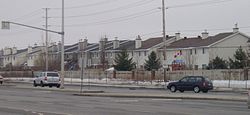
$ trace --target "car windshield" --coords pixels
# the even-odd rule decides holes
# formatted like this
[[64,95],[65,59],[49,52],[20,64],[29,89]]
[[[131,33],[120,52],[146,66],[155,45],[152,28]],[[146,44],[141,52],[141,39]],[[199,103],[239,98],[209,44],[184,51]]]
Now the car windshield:
[[54,77],[58,77],[59,76],[58,73],[47,73],[47,76]]

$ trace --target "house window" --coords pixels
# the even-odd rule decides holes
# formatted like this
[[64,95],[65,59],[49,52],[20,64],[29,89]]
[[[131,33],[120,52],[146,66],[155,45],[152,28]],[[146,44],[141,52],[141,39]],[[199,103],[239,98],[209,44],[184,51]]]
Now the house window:
[[146,50],[144,53],[144,56],[146,56],[147,52],[146,54]]
[[105,57],[108,57],[108,53],[105,53]]
[[195,48],[195,54],[197,54],[197,50]]
[[132,57],[134,55],[132,51],[131,53]]
[[205,53],[205,49],[204,47],[202,52],[203,52],[204,55]]
[[99,57],[99,54],[97,53],[95,53],[95,57]]
[[202,64],[202,69],[206,69],[207,67],[207,65],[206,64]]
[[15,60],[15,56],[14,55],[13,60]]
[[139,50],[139,56],[141,56],[141,52]]
[[190,49],[190,53],[192,56],[192,49]]
[[9,62],[9,58],[8,56],[8,60]]

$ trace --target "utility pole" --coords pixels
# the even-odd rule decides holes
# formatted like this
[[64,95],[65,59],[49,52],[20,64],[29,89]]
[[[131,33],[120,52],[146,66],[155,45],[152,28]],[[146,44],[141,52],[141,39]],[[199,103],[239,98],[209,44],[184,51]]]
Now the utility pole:
[[164,76],[164,82],[166,82],[166,65],[167,67],[166,62],[166,35],[165,22],[166,24],[165,19],[165,12],[166,8],[165,7],[165,0],[162,0],[162,14],[163,28],[163,41],[164,45],[163,52],[164,59],[163,60]]
[[48,8],[45,8],[46,17],[45,18],[45,23],[46,35],[46,39],[45,43],[46,41],[45,45],[46,49],[45,47],[45,53],[46,57],[45,55],[46,66],[45,70],[48,71],[48,30],[47,32],[48,28]]
[[62,40],[61,49],[61,87],[59,88],[64,89],[64,34],[65,36],[64,27],[64,0],[62,0],[62,26],[61,30],[62,28],[61,33]]

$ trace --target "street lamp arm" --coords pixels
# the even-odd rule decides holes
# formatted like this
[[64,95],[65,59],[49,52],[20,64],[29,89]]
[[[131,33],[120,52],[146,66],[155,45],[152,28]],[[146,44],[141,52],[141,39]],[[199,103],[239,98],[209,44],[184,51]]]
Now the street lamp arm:
[[13,22],[9,22],[9,23],[22,26],[31,28],[41,30],[50,32],[60,34],[61,35],[65,33],[63,32],[59,32],[51,30],[47,30],[42,28],[31,26],[19,23]]

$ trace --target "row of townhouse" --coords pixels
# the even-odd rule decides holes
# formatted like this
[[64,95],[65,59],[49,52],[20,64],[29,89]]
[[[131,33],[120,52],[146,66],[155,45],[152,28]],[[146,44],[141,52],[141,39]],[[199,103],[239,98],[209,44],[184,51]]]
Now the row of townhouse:
[[[108,68],[113,66],[115,57],[119,53],[125,49],[136,64],[136,68],[143,68],[145,61],[148,57],[151,52],[154,51],[156,52],[162,63],[163,66],[172,70],[174,65],[183,65],[189,68],[202,69],[207,67],[210,60],[214,59],[217,56],[222,58],[228,60],[228,58],[232,58],[236,50],[241,47],[248,53],[248,41],[250,37],[243,33],[239,32],[239,28],[235,27],[232,32],[219,33],[213,36],[209,36],[208,32],[203,32],[200,36],[188,38],[186,37],[181,37],[181,33],[176,33],[175,36],[166,36],[166,41],[161,37],[150,38],[143,41],[140,36],[137,36],[135,40],[119,40],[116,38],[113,40],[108,40],[108,38],[103,38],[97,43],[88,43],[88,39],[80,40],[79,42],[72,45],[65,45],[65,64],[66,68],[72,70],[81,68],[82,66],[85,68]],[[0,63],[5,68],[8,64],[12,64],[14,66],[27,65],[28,67],[32,67],[36,66],[36,60],[39,60],[42,55],[44,59],[45,47],[41,46],[36,46],[34,47],[29,47],[25,49],[19,50],[15,48],[6,48],[2,50],[2,56],[0,55]],[[52,44],[49,48],[49,60],[60,60],[60,50],[61,44],[60,42],[57,44]],[[164,60],[164,51],[166,54],[166,60]]]

